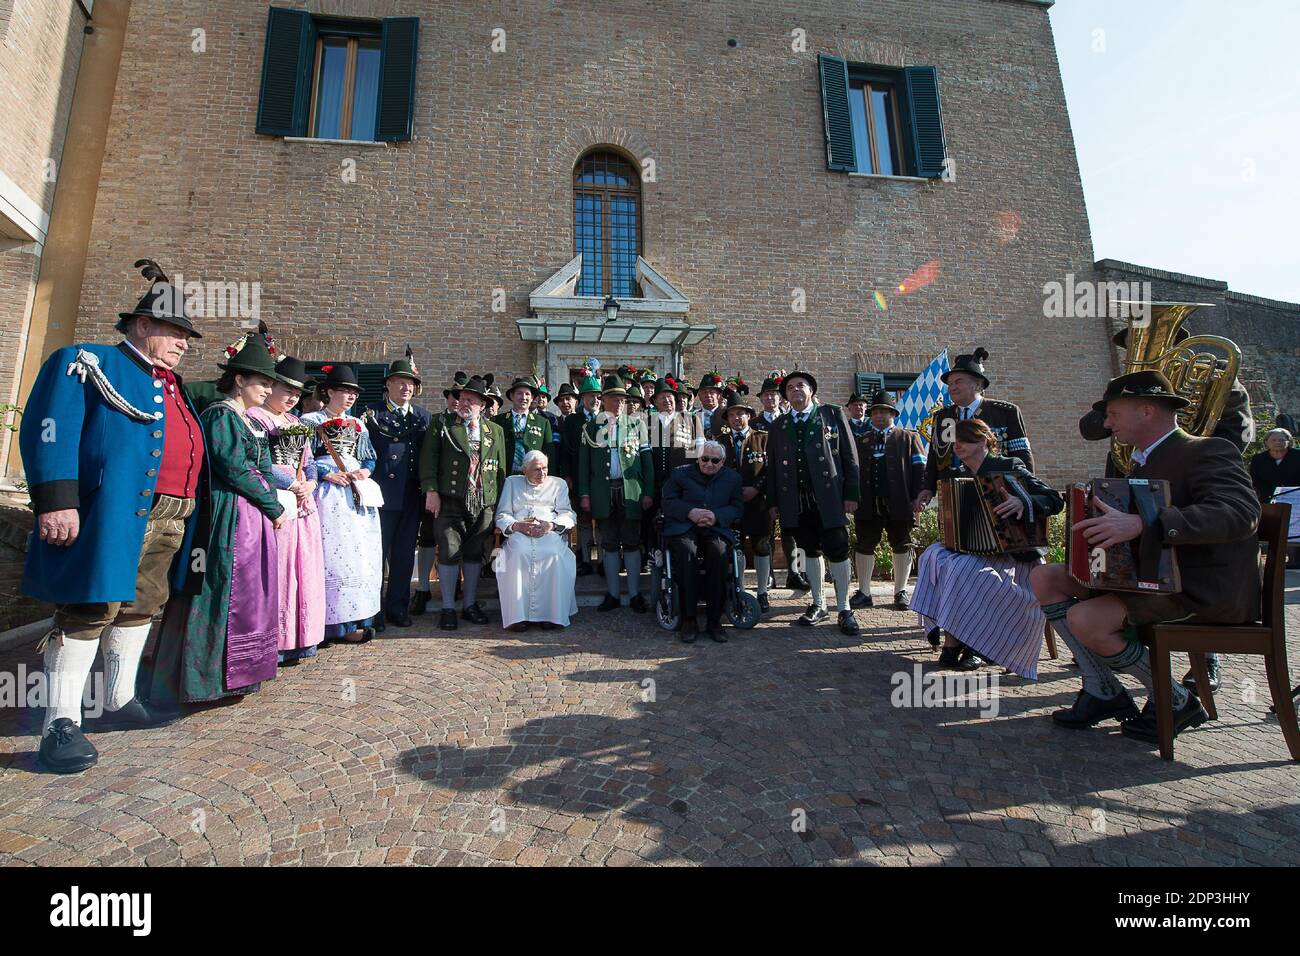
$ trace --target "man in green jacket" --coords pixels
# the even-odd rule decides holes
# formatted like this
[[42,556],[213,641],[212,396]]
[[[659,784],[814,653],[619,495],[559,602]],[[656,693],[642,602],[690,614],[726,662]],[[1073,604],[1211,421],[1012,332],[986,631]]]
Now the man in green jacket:
[[521,473],[523,458],[530,451],[536,450],[550,456],[553,449],[553,436],[550,421],[536,409],[540,395],[540,386],[535,377],[517,378],[506,392],[505,397],[511,404],[511,408],[492,418],[492,422],[498,425],[503,431],[506,444],[506,457],[511,475]]
[[607,611],[620,606],[619,557],[621,548],[623,565],[628,575],[629,605],[635,612],[644,613],[650,608],[640,592],[641,551],[640,542],[642,513],[653,506],[654,477],[652,457],[644,419],[626,415],[626,390],[618,376],[606,376],[601,395],[602,411],[582,427],[577,482],[581,507],[596,518],[603,555],[607,593],[598,610]]
[[600,383],[594,374],[587,374],[580,380],[578,392],[579,406],[562,421],[561,431],[560,454],[556,461],[556,475],[565,479],[568,485],[571,501],[577,503],[577,535],[578,545],[577,576],[581,577],[594,572],[590,559],[593,540],[592,527],[592,515],[578,503],[578,490],[579,450],[581,446],[583,429],[600,411]]
[[439,557],[439,572],[442,601],[440,628],[456,630],[455,592],[458,575],[463,571],[464,581],[462,618],[475,624],[485,624],[489,620],[475,599],[486,547],[491,538],[494,511],[508,468],[505,437],[499,426],[481,417],[487,400],[488,383],[476,376],[452,392],[460,419],[454,423],[442,416],[435,417],[421,446],[419,469],[421,487],[425,494],[425,509],[433,515]]

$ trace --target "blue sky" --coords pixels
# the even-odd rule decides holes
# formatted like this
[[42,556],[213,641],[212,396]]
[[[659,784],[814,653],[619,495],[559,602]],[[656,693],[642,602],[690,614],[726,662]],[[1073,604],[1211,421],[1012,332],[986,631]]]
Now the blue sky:
[[1300,303],[1300,0],[1058,0],[1050,14],[1078,156],[1096,258],[1110,258],[1227,281],[1235,291]]

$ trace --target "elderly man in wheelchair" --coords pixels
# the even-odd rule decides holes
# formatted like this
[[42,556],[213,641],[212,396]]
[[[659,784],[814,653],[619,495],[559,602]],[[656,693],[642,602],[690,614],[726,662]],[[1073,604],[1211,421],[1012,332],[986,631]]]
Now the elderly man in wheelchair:
[[696,612],[702,573],[708,635],[719,644],[727,640],[720,623],[724,612],[736,627],[751,628],[759,621],[758,600],[743,590],[743,561],[735,528],[743,512],[741,476],[736,470],[724,467],[725,451],[717,441],[706,442],[695,462],[675,468],[663,489],[660,555],[665,564],[664,573],[658,576],[662,588],[656,596],[656,617],[663,628],[680,631],[682,642],[693,643],[701,633]]

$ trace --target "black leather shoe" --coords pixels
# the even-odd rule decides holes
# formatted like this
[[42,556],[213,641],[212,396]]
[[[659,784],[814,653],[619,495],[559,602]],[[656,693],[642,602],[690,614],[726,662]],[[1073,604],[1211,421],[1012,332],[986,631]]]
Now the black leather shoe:
[[458,627],[458,617],[455,608],[444,608],[440,613],[440,619],[439,628],[445,630],[456,630]]
[[593,568],[589,562],[579,560],[577,563],[576,576],[580,577],[592,574],[593,572]]
[[597,610],[601,612],[606,612],[620,607],[621,603],[619,597],[611,594],[607,593]]
[[409,613],[413,616],[419,616],[424,614],[431,599],[431,592],[417,590],[413,596]]
[[927,633],[926,638],[929,644],[933,647],[938,648],[942,642],[942,632],[940,628],[936,627],[931,629]]
[[712,640],[718,643],[725,643],[729,640],[724,633],[720,622],[708,622],[707,631]]
[[638,593],[630,599],[629,607],[636,613],[647,613],[650,609],[649,605],[644,596]]
[[388,622],[392,623],[394,626],[404,628],[412,626],[413,622],[410,616],[405,613],[388,613],[386,616]]
[[861,632],[860,626],[852,610],[838,611],[838,623],[840,632],[848,636],[858,636]]
[[770,604],[768,595],[766,592],[762,592],[757,595],[757,598],[761,613],[767,613],[770,609]]
[[975,671],[988,662],[968,647],[963,646],[957,665],[957,669],[963,671]]
[[1112,718],[1123,720],[1136,717],[1138,713],[1137,707],[1126,691],[1108,701],[1098,698],[1084,690],[1080,690],[1072,707],[1053,712],[1051,716],[1057,725],[1071,729],[1086,729],[1105,719]]
[[98,751],[70,718],[57,718],[43,736],[38,753],[38,763],[43,769],[54,773],[65,774],[82,772],[96,765],[98,758]]
[[873,606],[873,600],[870,594],[858,590],[850,599],[849,604],[851,609],[865,609]]
[[[1158,731],[1154,703],[1148,700],[1140,715],[1124,720],[1121,726],[1122,735],[1149,743],[1158,743]],[[1189,693],[1183,707],[1174,711],[1173,733],[1175,737],[1185,729],[1193,728],[1209,720],[1209,716],[1195,693]]]
[[121,708],[115,711],[106,711],[91,724],[94,731],[99,732],[167,726],[181,719],[185,713],[178,708],[166,708],[156,705],[146,705],[134,698]]
[[960,645],[943,648],[938,659],[938,669],[954,669],[957,667],[962,649]]
[[907,590],[904,590],[895,594],[894,605],[895,609],[905,611],[910,610],[910,596]]
[[815,626],[828,618],[829,614],[826,608],[811,604],[808,608],[797,620],[800,625],[807,626]]
[[[1210,689],[1213,693],[1217,693],[1220,688],[1221,667],[1218,658],[1207,658],[1206,663]],[[1184,687],[1194,692],[1197,688],[1194,674],[1190,669],[1180,682]]]
[[806,577],[802,574],[793,570],[789,570],[787,574],[786,585],[787,589],[797,592],[806,592],[811,590],[810,585]]
[[462,609],[461,614],[462,619],[466,620],[473,624],[480,625],[487,624],[489,619],[476,602]]

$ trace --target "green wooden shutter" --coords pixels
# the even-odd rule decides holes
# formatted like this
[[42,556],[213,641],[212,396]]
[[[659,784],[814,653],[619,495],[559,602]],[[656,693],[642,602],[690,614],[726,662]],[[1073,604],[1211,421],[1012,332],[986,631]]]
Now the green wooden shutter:
[[870,401],[876,391],[884,388],[884,376],[878,373],[855,372],[854,377],[854,392],[865,397]]
[[353,413],[360,416],[360,410],[368,406],[381,403],[385,396],[384,379],[387,373],[388,365],[381,363],[371,363],[361,364],[351,363],[357,378],[361,393],[357,401],[354,405]]
[[269,11],[256,128],[257,133],[278,136],[301,136],[306,134],[315,46],[315,32],[310,14],[304,11],[273,7]]
[[856,169],[855,145],[848,97],[849,93],[847,63],[841,58],[822,54],[818,56],[827,158],[827,169],[834,171],[852,171]]
[[381,59],[376,128],[376,139],[382,141],[409,141],[412,135],[419,21],[417,17],[392,17],[382,20]]
[[943,174],[946,151],[936,68],[931,66],[916,66],[904,68],[904,84],[911,136],[912,155],[915,163],[915,176],[937,178]]

